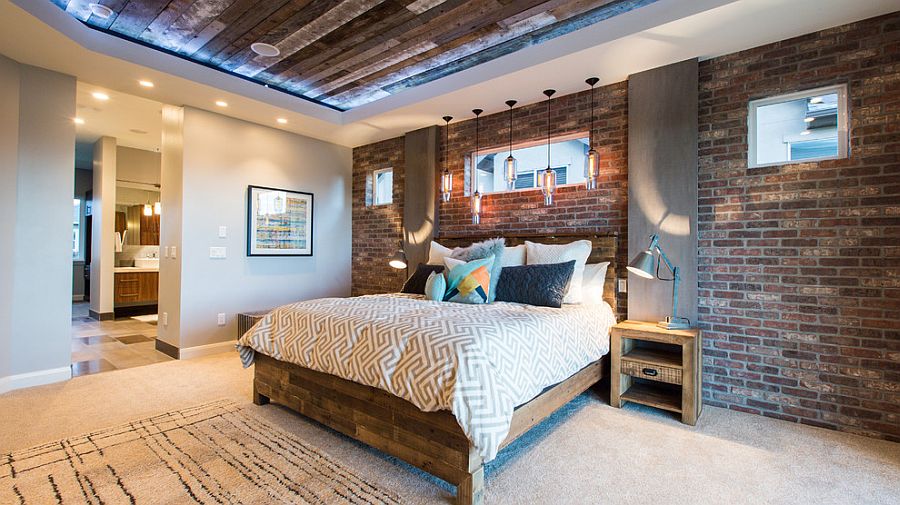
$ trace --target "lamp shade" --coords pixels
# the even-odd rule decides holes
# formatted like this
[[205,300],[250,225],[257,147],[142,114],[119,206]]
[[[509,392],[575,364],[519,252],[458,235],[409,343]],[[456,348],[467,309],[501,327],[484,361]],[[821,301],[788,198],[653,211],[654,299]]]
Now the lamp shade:
[[405,253],[401,248],[389,259],[389,264],[392,268],[400,270],[407,268],[407,259]]
[[444,202],[449,202],[451,198],[452,194],[452,187],[453,185],[452,174],[449,169],[445,168],[442,173],[441,178],[441,184],[442,198]]
[[587,154],[587,158],[585,168],[585,184],[587,190],[596,189],[599,171],[600,154],[595,149],[590,149]]
[[473,224],[480,224],[480,220],[482,211],[482,196],[480,192],[476,190],[476,192],[472,195],[471,200],[471,207],[472,214]]
[[655,263],[655,259],[652,251],[648,249],[637,254],[626,268],[629,271],[643,278],[651,279],[655,277],[654,267]]

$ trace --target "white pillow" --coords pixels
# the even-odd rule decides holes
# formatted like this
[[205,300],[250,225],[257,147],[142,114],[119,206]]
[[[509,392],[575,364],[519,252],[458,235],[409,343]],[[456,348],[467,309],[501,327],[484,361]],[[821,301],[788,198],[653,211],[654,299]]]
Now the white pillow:
[[589,304],[594,305],[603,303],[603,297],[607,270],[610,262],[601,262],[603,263],[587,264],[585,267],[583,278],[582,294],[583,296],[582,300],[584,304]]
[[566,244],[556,245],[542,244],[526,241],[526,256],[527,264],[549,264],[562,263],[575,260],[574,272],[569,284],[563,303],[570,304],[577,304],[582,302],[582,288],[585,266],[592,249],[592,243],[586,239]]
[[432,265],[444,265],[444,258],[450,256],[455,249],[448,248],[434,241],[431,241],[427,264]]
[[526,246],[522,243],[521,245],[510,247],[505,247],[501,260],[502,267],[518,266],[522,266],[526,264]]

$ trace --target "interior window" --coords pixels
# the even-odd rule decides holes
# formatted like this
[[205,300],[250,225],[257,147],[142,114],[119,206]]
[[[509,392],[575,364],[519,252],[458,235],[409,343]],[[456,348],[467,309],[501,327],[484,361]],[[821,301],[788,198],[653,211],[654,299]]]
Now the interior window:
[[393,172],[391,167],[386,169],[376,170],[373,174],[373,205],[379,205],[388,204],[392,203],[393,191]]
[[848,156],[847,131],[847,98],[846,87],[842,85],[751,101],[748,126],[750,132],[748,160],[750,168],[755,167],[818,160],[844,158]]
[[[551,140],[551,165],[557,176],[557,185],[576,184],[585,182],[584,170],[587,159],[586,155],[590,148],[587,133],[562,137]],[[471,169],[474,154],[469,156],[467,178],[470,182],[470,194],[477,189],[483,194],[503,192],[509,191],[505,178],[505,161],[509,154],[509,147],[479,151],[473,178]],[[547,167],[547,149],[546,140],[513,145],[512,155],[517,161],[517,174],[513,191],[531,189],[540,187],[540,176]]]

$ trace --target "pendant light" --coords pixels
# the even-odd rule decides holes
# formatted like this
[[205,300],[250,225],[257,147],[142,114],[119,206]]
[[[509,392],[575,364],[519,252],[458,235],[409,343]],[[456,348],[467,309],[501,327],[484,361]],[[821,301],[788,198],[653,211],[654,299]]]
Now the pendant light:
[[449,168],[449,124],[452,119],[452,116],[445,116],[442,118],[445,122],[445,143],[444,147],[446,156],[444,168],[441,175],[441,184],[442,200],[445,202],[449,202],[452,195],[452,174]]
[[147,202],[143,207],[143,215],[146,216],[152,216],[153,214],[153,207],[150,202],[150,195],[148,191],[147,196]]
[[514,190],[517,177],[517,161],[513,156],[512,152],[513,108],[517,101],[515,100],[509,100],[505,102],[509,109],[509,155],[506,159],[504,164],[505,170],[505,178],[507,185],[507,190]]
[[585,81],[591,88],[591,115],[589,135],[589,150],[587,154],[587,162],[585,166],[585,186],[587,190],[596,189],[599,175],[599,169],[600,155],[594,148],[593,138],[594,124],[594,86],[599,82],[599,78],[595,77],[591,77]]
[[476,143],[472,169],[473,179],[475,182],[475,189],[476,189],[471,198],[471,207],[473,224],[480,224],[480,220],[482,209],[482,195],[478,189],[477,178],[477,171],[479,144],[479,117],[483,110],[481,109],[472,109],[476,117]]
[[156,201],[154,205],[154,214],[159,215],[161,214],[161,203],[160,201]]
[[556,189],[556,173],[551,167],[551,132],[550,128],[551,116],[551,97],[556,91],[552,89],[548,89],[543,92],[548,98],[547,105],[547,152],[548,162],[547,167],[541,179],[542,192],[544,196],[545,206],[553,205],[553,195]]

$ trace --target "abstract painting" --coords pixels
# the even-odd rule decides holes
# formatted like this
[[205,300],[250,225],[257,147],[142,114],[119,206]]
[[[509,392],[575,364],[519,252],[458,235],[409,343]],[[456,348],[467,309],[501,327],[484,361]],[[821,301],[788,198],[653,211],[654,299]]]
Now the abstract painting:
[[311,256],[313,249],[313,193],[255,186],[250,185],[248,189],[248,256]]

